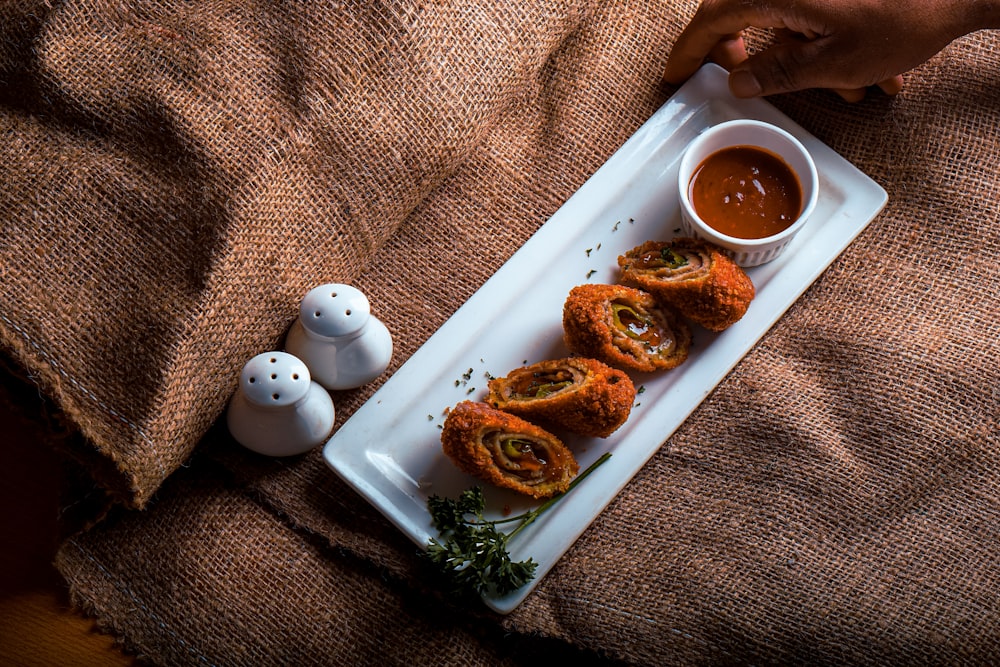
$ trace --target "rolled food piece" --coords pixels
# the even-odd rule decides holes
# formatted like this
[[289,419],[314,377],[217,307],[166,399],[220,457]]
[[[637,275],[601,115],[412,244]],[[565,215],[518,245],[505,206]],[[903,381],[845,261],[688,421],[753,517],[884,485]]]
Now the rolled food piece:
[[443,451],[459,469],[483,481],[536,498],[546,498],[565,491],[580,469],[572,454],[558,437],[521,418],[494,408],[482,402],[463,401],[452,408],[445,420],[441,436]]
[[633,382],[626,373],[595,359],[580,357],[570,357],[562,359],[548,360],[511,370],[506,376],[489,380],[489,393],[485,401],[494,407],[532,421],[555,425],[580,435],[605,438],[621,426],[628,418],[636,393]]
[[624,369],[647,372],[667,370],[674,368],[687,360],[692,336],[689,327],[671,310],[662,306],[649,294],[641,290],[623,285],[585,284],[572,288],[564,304],[563,315],[564,342],[571,352],[586,357],[595,358],[610,365]]
[[722,331],[743,317],[755,295],[754,285],[743,269],[718,247],[700,239],[679,236],[669,241],[648,241],[620,256],[617,261],[621,269],[620,282],[650,292],[660,303],[671,305],[684,316],[712,331]]

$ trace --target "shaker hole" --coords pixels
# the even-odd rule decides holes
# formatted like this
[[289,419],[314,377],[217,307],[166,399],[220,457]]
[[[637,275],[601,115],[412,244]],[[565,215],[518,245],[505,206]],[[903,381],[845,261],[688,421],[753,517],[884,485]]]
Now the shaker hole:
[[321,317],[321,312],[320,310],[316,310],[313,314],[314,317],[317,318]]
[[250,378],[249,376],[248,382],[252,384],[256,382],[256,380],[255,376],[251,376]]
[[298,380],[299,379],[299,375],[298,373],[294,373],[292,376],[293,381],[294,380]]
[[345,312],[346,315],[349,316],[352,314],[351,310],[349,309],[348,308]]
[[276,380],[277,378],[277,374],[273,373],[272,373],[270,377],[272,380]]
[[272,395],[272,399],[276,401],[279,400],[281,394],[275,393],[273,394]]
[[269,358],[269,363],[273,363],[272,364],[277,362],[277,359],[273,357]]
[[335,291],[330,294],[331,298],[336,298],[338,295],[339,294]]

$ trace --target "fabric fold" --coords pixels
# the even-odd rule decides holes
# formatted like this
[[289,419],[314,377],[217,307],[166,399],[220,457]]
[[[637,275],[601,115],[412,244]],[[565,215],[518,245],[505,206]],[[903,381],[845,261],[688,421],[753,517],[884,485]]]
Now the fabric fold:
[[141,508],[162,481],[185,461],[225,405],[243,362],[279,345],[302,296],[317,283],[354,281],[405,218],[486,139],[499,119],[524,102],[525,86],[533,90],[551,55],[592,9],[586,3],[556,2],[527,11],[481,5],[407,3],[371,6],[364,3],[234,7],[229,2],[138,4],[64,2],[34,17],[31,5],[5,9],[8,82],[0,121],[5,133],[2,252],[4,290],[0,328],[3,344],[78,425],[92,449],[86,458],[121,502]]

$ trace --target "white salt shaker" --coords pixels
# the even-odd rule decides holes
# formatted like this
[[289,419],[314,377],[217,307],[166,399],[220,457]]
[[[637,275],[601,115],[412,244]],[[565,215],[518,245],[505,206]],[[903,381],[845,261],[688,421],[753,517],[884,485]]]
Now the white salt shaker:
[[359,290],[349,285],[332,283],[318,286],[309,291],[301,301],[299,317],[289,330],[285,346],[286,351],[302,359],[316,381],[329,390],[337,390],[357,388],[375,379],[385,371],[391,359],[393,348],[391,336],[384,324],[371,313],[369,299]]
[[332,432],[335,421],[334,403],[326,390],[312,380],[307,366],[298,358],[288,353],[275,351],[259,354],[246,363],[240,375],[239,387],[230,402],[227,412],[227,425],[234,438],[241,444],[251,450],[269,456],[289,456],[303,453],[325,441]]

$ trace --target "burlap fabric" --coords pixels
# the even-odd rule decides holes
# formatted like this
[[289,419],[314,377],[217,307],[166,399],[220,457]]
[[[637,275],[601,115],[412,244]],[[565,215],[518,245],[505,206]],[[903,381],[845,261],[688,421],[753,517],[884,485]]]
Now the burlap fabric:
[[[992,33],[962,39],[912,75],[902,95],[847,105],[821,90],[784,97],[773,102],[888,189],[891,203],[687,421],[518,609],[506,618],[454,607],[423,587],[411,544],[327,470],[317,451],[289,461],[258,458],[235,446],[216,422],[246,358],[277,345],[307,288],[332,280],[357,283],[395,336],[397,367],[673,92],[658,85],[670,45],[697,3],[551,3],[520,7],[442,3],[141,4],[24,2],[3,8],[3,163],[0,333],[5,349],[81,431],[79,457],[121,506],[99,525],[65,542],[58,562],[78,602],[151,662],[166,664],[525,663],[554,654],[635,664],[808,663],[988,664],[1000,659],[998,471],[998,155],[1000,44]],[[342,421],[374,390],[375,385],[335,396]]]

